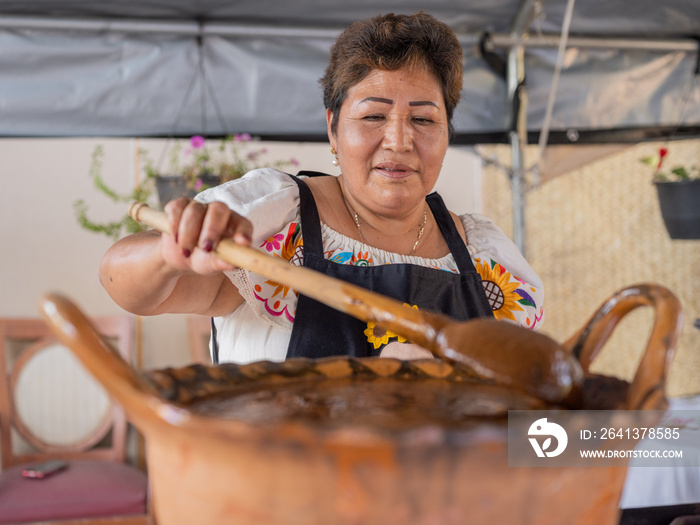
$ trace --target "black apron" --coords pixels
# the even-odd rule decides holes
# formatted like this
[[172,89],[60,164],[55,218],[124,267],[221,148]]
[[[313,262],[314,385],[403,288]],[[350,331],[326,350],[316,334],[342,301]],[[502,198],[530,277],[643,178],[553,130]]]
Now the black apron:
[[[476,317],[493,317],[480,277],[445,205],[437,193],[430,194],[426,199],[458,267],[459,274],[410,264],[392,264],[373,266],[359,266],[340,264],[324,258],[320,219],[312,193],[307,184],[297,177],[292,177],[299,186],[301,226],[303,245],[304,266],[332,277],[346,281],[427,311],[443,313],[461,322]],[[287,358],[298,357],[318,358],[337,355],[345,355],[357,357],[377,356],[386,344],[399,340],[398,336],[388,333],[303,295],[299,295]],[[300,172],[299,175],[324,175],[312,172]]]

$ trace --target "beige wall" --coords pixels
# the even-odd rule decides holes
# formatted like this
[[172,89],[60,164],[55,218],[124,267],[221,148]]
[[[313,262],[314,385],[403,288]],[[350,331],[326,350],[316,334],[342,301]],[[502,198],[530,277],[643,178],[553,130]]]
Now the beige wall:
[[[90,207],[90,217],[100,221],[112,220],[121,216],[127,207],[122,204],[114,204],[92,187],[88,174],[92,152],[97,143],[104,147],[103,177],[108,184],[117,190],[128,192],[136,179],[134,153],[137,148],[146,148],[157,163],[165,141],[160,140],[102,139],[1,139],[0,154],[4,189],[0,194],[0,216],[2,248],[0,252],[0,317],[38,316],[36,304],[40,296],[47,291],[59,291],[67,294],[90,315],[107,315],[121,312],[104,291],[98,281],[98,267],[102,256],[112,242],[107,237],[82,230],[74,219],[73,202],[82,197]],[[184,317],[177,315],[143,318],[143,366],[148,369],[184,365],[190,361]],[[449,149],[438,188],[453,211],[460,212],[480,209],[479,160],[466,150]],[[270,159],[296,157],[304,169],[333,172],[328,144],[275,143],[267,145]]]

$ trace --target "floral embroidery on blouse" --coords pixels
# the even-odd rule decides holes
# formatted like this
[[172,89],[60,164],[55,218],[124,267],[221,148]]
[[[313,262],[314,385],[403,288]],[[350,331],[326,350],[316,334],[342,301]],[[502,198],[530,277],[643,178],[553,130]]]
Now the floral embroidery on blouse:
[[360,251],[358,253],[353,255],[351,259],[351,264],[357,266],[372,266],[372,259],[368,251],[364,252]]
[[[525,290],[529,287],[532,292],[536,291],[523,280],[510,274],[507,270],[498,263],[490,259],[486,261],[476,258],[476,268],[481,277],[483,287],[496,319],[501,320],[505,319],[517,322],[514,312],[524,312],[523,306],[532,307],[536,312],[537,308],[533,297]],[[540,308],[539,316],[534,313],[534,319],[526,318],[527,327],[534,328],[535,324],[542,319],[544,309]]]
[[326,251],[325,254],[327,259],[333,262],[340,264],[346,264],[351,261],[353,256],[353,252],[344,251],[340,251],[340,252],[334,255],[335,251]]
[[[268,313],[276,317],[284,316],[293,323],[296,310],[296,299],[299,294],[288,286],[271,280],[267,280],[262,283],[255,284],[253,288],[254,297],[261,302]],[[264,248],[274,256],[289,261],[296,265],[301,265],[303,261],[303,239],[301,235],[301,229],[299,223],[291,223],[287,229],[286,235],[281,233],[275,234],[263,242],[259,247]],[[292,290],[294,311],[290,312],[291,303],[287,297]]]
[[[485,292],[496,319],[511,321],[530,329],[535,329],[544,317],[543,307],[537,305],[533,297],[538,291],[527,282],[511,273],[503,266],[490,258],[474,257],[475,267],[481,278]],[[271,280],[261,279],[252,282],[253,294],[267,313],[275,318],[286,319],[290,323],[294,323],[298,293],[286,286]],[[260,244],[260,248],[275,256],[299,266],[303,266],[303,238],[299,222],[291,222],[282,231],[271,236]],[[324,251],[324,257],[336,263],[360,266],[369,266],[389,263],[376,260],[366,246],[358,243],[352,246],[356,251],[349,251],[347,245],[340,246]],[[365,332],[368,341],[377,349],[393,340],[405,343],[405,339],[372,323],[368,323]],[[430,263],[429,267],[455,273],[459,271]]]

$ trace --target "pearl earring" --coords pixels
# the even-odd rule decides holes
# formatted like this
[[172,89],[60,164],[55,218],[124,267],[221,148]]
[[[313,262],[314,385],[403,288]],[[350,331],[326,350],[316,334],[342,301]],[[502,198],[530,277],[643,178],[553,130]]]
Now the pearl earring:
[[337,152],[334,147],[331,147],[331,152],[334,156],[334,158],[332,162],[333,166],[338,166],[339,164],[338,156]]

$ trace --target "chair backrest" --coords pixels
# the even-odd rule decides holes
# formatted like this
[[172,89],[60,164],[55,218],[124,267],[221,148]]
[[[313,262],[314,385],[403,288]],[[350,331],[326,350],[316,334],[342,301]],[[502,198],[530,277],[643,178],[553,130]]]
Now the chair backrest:
[[[122,409],[111,402],[103,389],[82,366],[68,349],[59,343],[42,319],[0,318],[0,451],[2,468],[52,459],[73,459],[84,458],[124,461],[127,423]],[[126,360],[130,359],[133,334],[133,318],[127,315],[90,318],[97,330],[115,346]]]

